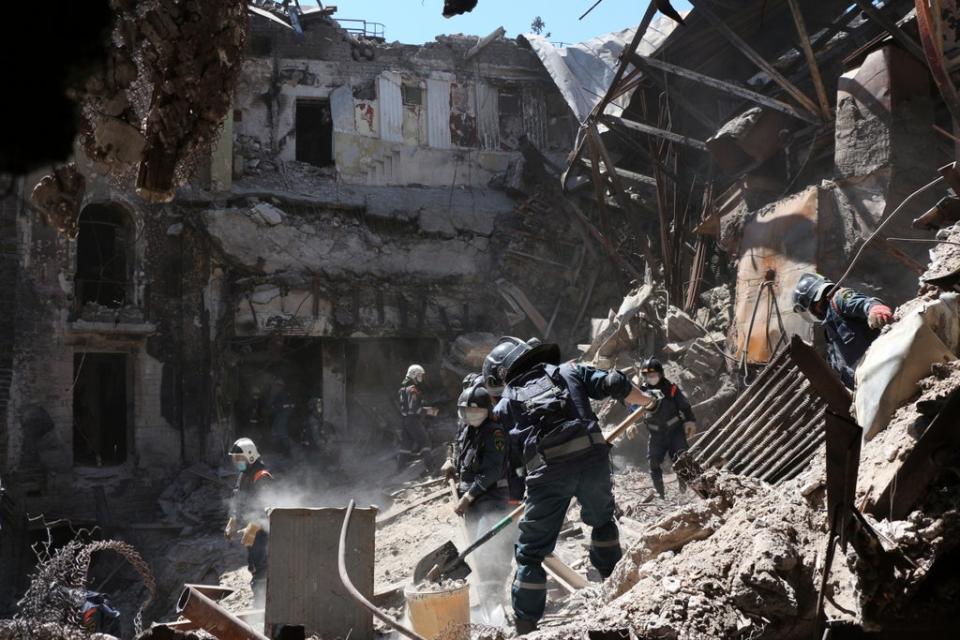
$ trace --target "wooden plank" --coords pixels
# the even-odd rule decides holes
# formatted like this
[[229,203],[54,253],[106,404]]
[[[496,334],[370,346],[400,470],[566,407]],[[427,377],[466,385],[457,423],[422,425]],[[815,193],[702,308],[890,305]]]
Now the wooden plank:
[[690,0],[698,15],[702,15],[738,50],[758,67],[769,75],[771,79],[775,82],[807,110],[812,114],[819,115],[819,111],[815,103],[768,62],[736,33],[701,0]]
[[710,87],[726,93],[734,95],[814,124],[818,124],[820,120],[816,117],[778,100],[728,82],[716,79],[655,58],[633,54],[637,64],[644,64],[650,67],[664,71]]
[[855,2],[866,15],[875,22],[894,38],[898,43],[919,60],[925,62],[926,58],[919,44],[903,31],[894,21],[883,14],[868,0],[855,0]]
[[398,510],[388,513],[381,517],[376,519],[376,525],[379,527],[414,509],[437,499],[448,494],[448,489],[443,487],[412,503]]
[[[653,177],[641,174],[631,171],[615,167],[617,175],[624,180],[647,187],[656,187],[656,181]],[[588,168],[592,168],[592,162],[586,158],[582,158],[580,162]]]
[[506,294],[512,298],[520,307],[535,326],[541,335],[545,333],[547,325],[547,321],[524,293],[517,287],[505,279],[500,279],[496,283],[502,295]]
[[718,128],[718,124],[715,119],[707,115],[697,106],[685,98],[683,93],[679,91],[671,91],[666,79],[659,74],[654,72],[653,68],[645,63],[644,58],[637,53],[630,57],[635,66],[643,69],[645,76],[654,81],[661,89],[667,97],[669,102],[674,103],[698,121],[709,129],[714,130]]
[[610,116],[602,116],[601,120],[613,126],[621,125],[629,129],[657,137],[702,151],[708,151],[704,142],[653,126],[627,119]]
[[589,585],[589,581],[552,554],[543,559],[542,565],[547,573],[552,577],[569,593],[573,593]]
[[834,118],[833,114],[815,55],[813,51],[803,17],[796,0],[787,0],[792,15],[803,53],[806,59],[807,63],[824,119],[831,122]]

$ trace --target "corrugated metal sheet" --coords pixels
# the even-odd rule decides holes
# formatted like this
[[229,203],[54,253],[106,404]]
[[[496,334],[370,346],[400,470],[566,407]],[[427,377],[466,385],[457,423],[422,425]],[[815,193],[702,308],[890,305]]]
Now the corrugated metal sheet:
[[[350,638],[358,640],[372,640],[374,633],[372,615],[351,597],[339,579],[337,564],[339,537],[345,509],[326,508],[310,509],[303,508],[291,509],[278,508],[271,511],[265,621],[266,628],[270,629],[282,624],[303,624],[307,635],[316,634],[324,638]],[[374,586],[375,531],[376,508],[354,510],[347,540],[346,561],[348,573],[354,585],[366,598],[372,598]]]
[[480,143],[482,148],[487,149],[500,150],[499,95],[498,89],[484,82],[477,82],[477,114]]
[[[818,187],[811,187],[802,192],[771,205],[744,225],[741,240],[733,323],[742,331],[737,336],[737,359],[746,348],[748,362],[760,365],[769,361],[781,337],[788,341],[790,335],[797,334],[806,339],[812,338],[812,325],[793,311],[792,292],[803,272],[816,271],[818,243],[817,233],[819,192]],[[770,290],[761,286],[768,277],[768,271],[772,275],[774,292],[786,335],[782,334]],[[752,317],[754,326],[749,332]]]
[[385,141],[402,142],[402,130],[403,114],[400,75],[394,72],[385,71],[377,79],[377,88],[379,109],[380,131],[380,138]]
[[[526,41],[540,59],[577,118],[582,122],[606,92],[615,74],[621,52],[632,41],[637,29],[633,27],[597,37],[579,44],[561,48],[555,46],[545,37],[533,34],[524,34],[519,37]],[[676,22],[662,15],[652,22],[636,51],[644,55],[650,55],[655,52],[677,26]],[[611,103],[606,110],[607,114],[620,115],[629,102],[632,91]]]
[[451,84],[448,80],[426,79],[427,105],[427,140],[430,147],[441,149],[448,149],[452,147],[450,125],[450,88]]

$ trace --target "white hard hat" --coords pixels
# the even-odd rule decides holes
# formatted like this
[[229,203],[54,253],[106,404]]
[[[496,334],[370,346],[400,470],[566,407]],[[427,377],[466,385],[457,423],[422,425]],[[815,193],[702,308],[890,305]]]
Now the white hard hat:
[[253,441],[249,438],[240,438],[234,442],[229,452],[230,456],[242,456],[248,463],[253,464],[260,456],[257,447]]
[[417,364],[413,364],[408,367],[408,369],[406,373],[406,377],[416,380],[422,380],[425,375],[425,369],[421,365]]

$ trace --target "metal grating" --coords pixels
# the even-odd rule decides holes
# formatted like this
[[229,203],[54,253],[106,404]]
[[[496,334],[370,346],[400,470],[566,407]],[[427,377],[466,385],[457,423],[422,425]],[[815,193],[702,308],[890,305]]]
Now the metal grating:
[[788,346],[778,351],[753,382],[724,414],[690,447],[690,454],[702,467],[719,467],[740,475],[750,476],[775,484],[792,478],[800,473],[824,441],[824,423],[827,404],[817,393],[792,357]]

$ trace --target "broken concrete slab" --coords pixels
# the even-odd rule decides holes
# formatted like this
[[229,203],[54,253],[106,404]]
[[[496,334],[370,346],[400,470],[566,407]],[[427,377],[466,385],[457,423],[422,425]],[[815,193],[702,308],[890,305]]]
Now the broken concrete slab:
[[699,327],[690,316],[678,308],[670,306],[667,311],[664,323],[667,339],[672,342],[683,342],[704,336],[706,333],[703,328]]
[[256,215],[265,224],[272,226],[282,224],[284,220],[284,213],[278,208],[266,202],[261,202],[251,208],[252,213]]

